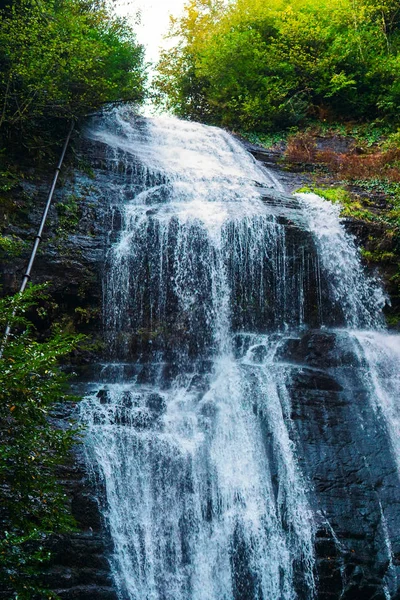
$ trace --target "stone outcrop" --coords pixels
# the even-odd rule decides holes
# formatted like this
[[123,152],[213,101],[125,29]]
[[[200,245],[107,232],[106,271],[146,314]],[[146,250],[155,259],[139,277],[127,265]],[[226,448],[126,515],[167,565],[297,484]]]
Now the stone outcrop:
[[400,539],[398,528],[400,517],[399,478],[385,423],[373,409],[359,358],[353,343],[346,333],[330,333],[319,330],[311,330],[298,339],[289,339],[280,349],[277,359],[293,363],[293,369],[289,387],[291,399],[291,418],[294,424],[294,436],[301,468],[311,483],[314,509],[320,520],[316,547],[318,563],[318,600],[385,600],[385,582],[396,579],[400,571]]

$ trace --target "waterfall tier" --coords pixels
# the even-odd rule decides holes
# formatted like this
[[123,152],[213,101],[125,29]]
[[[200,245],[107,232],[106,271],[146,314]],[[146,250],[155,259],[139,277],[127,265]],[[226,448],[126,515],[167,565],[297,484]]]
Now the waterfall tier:
[[104,328],[108,362],[101,366],[81,406],[88,458],[104,489],[104,516],[113,537],[112,569],[119,596],[125,600],[285,600],[394,598],[400,591],[397,582],[398,527],[400,522],[398,425],[400,412],[397,406],[400,358],[400,338],[385,333],[382,314],[385,298],[378,283],[364,273],[353,239],[344,232],[337,207],[313,195],[287,196],[274,175],[258,164],[228,132],[167,117],[148,119],[136,118],[126,108],[114,110],[95,121],[85,135],[95,147],[102,148],[102,158],[94,162],[100,192],[109,197],[109,240],[104,272]]

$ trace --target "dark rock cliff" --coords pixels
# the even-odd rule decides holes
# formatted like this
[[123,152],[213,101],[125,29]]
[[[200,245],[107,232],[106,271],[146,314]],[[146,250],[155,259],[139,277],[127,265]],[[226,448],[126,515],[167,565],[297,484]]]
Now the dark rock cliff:
[[289,387],[292,405],[290,416],[294,423],[293,436],[299,451],[299,458],[303,471],[312,483],[314,491],[314,509],[321,519],[317,539],[319,599],[370,600],[385,600],[385,577],[397,579],[400,566],[400,540],[398,525],[400,517],[399,478],[385,423],[372,408],[364,372],[354,344],[347,334],[310,330],[299,339],[289,339],[280,350],[279,359],[294,364]]
[[[361,365],[349,340],[342,336],[312,329],[302,337],[288,340],[280,350],[277,360],[291,363],[293,367],[290,384],[292,436],[299,450],[301,467],[313,486],[312,503],[320,519],[317,537],[318,600],[385,600],[384,579],[400,566],[400,540],[396,526],[400,521],[400,504],[397,473],[384,426],[371,409],[363,382]],[[49,281],[51,294],[58,306],[48,319],[63,317],[66,326],[74,326],[101,340],[101,280],[105,251],[108,241],[109,200],[98,191],[107,176],[101,144],[83,143],[80,152],[95,171],[95,177],[77,171],[57,192],[46,232],[46,238],[34,267],[33,278],[34,283]],[[87,472],[81,446],[77,446],[72,462],[60,469],[60,476],[79,527],[79,532],[50,540],[53,558],[46,575],[48,586],[66,600],[115,600],[117,596],[112,583],[108,559],[112,550],[110,537],[100,515],[99,489],[95,487],[94,476]],[[24,224],[13,222],[7,232],[25,240],[34,237],[47,190],[47,183],[24,185],[24,194],[31,199]],[[17,291],[27,257],[27,253],[16,259],[2,261],[1,275],[4,292]],[[60,229],[60,211],[57,206],[68,204],[72,195],[75,199],[76,223]],[[99,343],[93,352],[77,357],[75,368],[83,373],[102,354]],[[305,181],[299,175],[279,172],[279,178],[291,189],[298,187]],[[59,407],[53,418],[59,426],[73,414],[74,406]],[[392,560],[389,556],[387,543],[388,531],[392,542]],[[270,163],[270,158],[255,153],[256,157]]]
[[[59,468],[59,479],[68,497],[73,515],[77,524],[77,532],[70,534],[56,536],[49,541],[49,549],[52,554],[51,562],[45,573],[45,583],[49,589],[54,590],[61,599],[70,600],[116,600],[117,597],[113,586],[108,559],[112,551],[112,540],[102,520],[100,510],[99,489],[95,484],[93,476],[88,472],[82,447],[77,445],[69,463]],[[74,417],[75,407],[70,405],[58,407],[53,416],[55,426],[63,427],[65,422]]]
[[[85,333],[91,345],[88,350],[77,352],[73,357],[72,370],[83,373],[93,361],[97,360],[103,349],[101,325],[102,297],[102,272],[107,236],[108,199],[97,193],[97,182],[89,169],[74,168],[66,165],[56,192],[32,274],[32,283],[37,284],[48,282],[50,299],[46,306],[46,315],[36,323],[39,333],[45,334],[54,322],[59,322],[65,330]],[[92,475],[87,470],[82,448],[78,443],[68,464],[59,468],[59,478],[65,490],[78,529],[75,533],[55,537],[48,542],[53,557],[45,576],[45,584],[63,599],[74,600],[116,600],[116,595],[111,579],[109,557],[112,549],[110,538],[101,517],[99,507],[99,493]],[[9,210],[4,210],[3,219],[7,224],[5,234],[22,242],[23,251],[19,255],[11,257],[3,256],[0,265],[0,276],[3,295],[18,291],[29,258],[32,242],[37,231],[53,174],[50,168],[22,182],[13,192]],[[75,416],[76,406],[59,406],[53,415],[55,426],[61,427]],[[79,153],[85,157],[85,163],[98,164],[101,160],[101,148],[83,144]]]

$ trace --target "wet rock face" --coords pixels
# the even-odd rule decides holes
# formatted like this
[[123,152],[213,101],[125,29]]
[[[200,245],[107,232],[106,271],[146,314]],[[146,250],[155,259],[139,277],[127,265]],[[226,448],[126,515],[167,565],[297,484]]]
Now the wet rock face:
[[[362,366],[355,350],[348,337],[321,329],[311,329],[301,336],[287,339],[278,350],[275,360],[292,363],[292,373],[288,383],[291,405],[292,435],[302,471],[310,483],[310,496],[318,527],[316,538],[318,600],[385,600],[385,584],[399,574],[400,540],[396,526],[400,521],[399,482],[384,423],[373,410],[363,377]],[[91,491],[82,483],[73,504],[82,523],[94,515],[98,524],[85,524],[86,531],[78,538],[70,537],[65,541],[65,549],[57,553],[53,573],[53,586],[56,580],[64,582],[60,597],[65,598],[115,598],[104,558],[111,552],[109,540],[103,532]],[[312,240],[297,223],[281,217],[279,223],[286,227],[288,267],[293,289],[288,295],[289,299],[295,298],[295,273],[312,273],[314,249]],[[171,347],[186,345],[186,325],[180,326],[172,294],[168,291],[169,329],[161,322],[158,336],[141,329],[138,338],[130,342],[129,354],[132,358],[147,351],[149,355],[159,343],[163,347],[168,337]],[[164,409],[163,398],[155,394],[137,407],[135,398],[126,395],[113,416],[117,425],[132,426],[145,430],[157,427],[157,422]],[[238,307],[234,322],[234,329],[257,329],[267,322],[272,328],[277,320],[268,305],[261,311],[241,312],[241,283],[244,290],[252,286],[232,272],[232,282]],[[232,559],[237,576],[235,594],[236,600],[245,600],[254,596],[251,575],[246,574],[246,553],[238,539]],[[316,293],[311,284],[306,289],[306,324],[316,328],[321,322]],[[100,187],[108,185],[110,176],[116,182],[120,176],[118,163],[112,173],[107,173],[100,157],[93,156],[98,173],[96,179]],[[121,227],[119,210],[107,212],[111,241],[115,240]],[[150,252],[143,257],[143,272],[134,269],[135,277],[144,280],[148,267],[156,258]],[[168,200],[169,188],[165,186],[160,188],[160,197],[148,199],[155,204]],[[263,363],[266,349],[261,345],[253,350],[255,362]],[[99,390],[100,403],[106,407],[109,403],[106,390]],[[298,248],[303,247],[306,269],[298,264]],[[299,581],[297,588],[300,600],[309,600]],[[274,289],[266,270],[264,284],[267,289]],[[200,333],[206,347],[210,344],[203,326]],[[146,381],[149,375],[144,368],[137,381]],[[156,239],[155,229],[149,226],[148,239]],[[197,305],[203,307],[209,290],[204,297],[199,297]],[[270,205],[276,199],[271,195],[264,199]],[[138,175],[125,170],[124,177]],[[329,315],[322,314],[324,323],[329,322]],[[133,309],[127,316],[128,321],[134,317]],[[152,244],[147,240],[144,246],[152,249]],[[322,301],[327,293],[322,285]],[[122,330],[139,329],[125,326]],[[146,299],[145,306],[152,304]],[[297,208],[289,206],[294,213]]]
[[[100,318],[102,297],[102,273],[109,218],[108,199],[97,191],[104,175],[100,169],[95,178],[77,168],[72,171],[65,164],[62,175],[65,179],[60,181],[56,189],[32,272],[32,284],[48,283],[48,292],[52,300],[46,308],[48,316],[36,324],[40,331],[49,330],[53,323],[61,320],[70,321],[77,330],[96,335],[102,326]],[[50,167],[45,173],[38,173],[35,181],[23,181],[15,193],[14,203],[20,207],[20,211],[8,214],[8,225],[4,233],[24,242],[23,250],[20,255],[7,257],[0,261],[1,294],[18,292],[31,252],[34,238],[38,229],[54,172]],[[88,160],[99,161],[104,149],[100,146],[96,147],[84,142],[80,152]]]
[[[105,175],[101,168],[103,151],[101,145],[86,144],[81,149],[84,156],[100,166],[95,180],[85,173],[77,171],[58,186],[32,274],[33,284],[48,282],[52,302],[58,305],[56,309],[49,308],[47,318],[37,323],[39,331],[45,331],[55,322],[62,318],[73,323],[76,328],[96,337],[101,334],[102,272],[110,213],[108,209],[109,199],[98,193],[98,186]],[[68,535],[56,536],[48,542],[52,560],[45,573],[45,584],[63,600],[116,600],[117,596],[113,586],[109,561],[112,551],[112,543],[101,516],[99,504],[99,490],[88,473],[81,447],[77,446],[69,464],[60,467],[58,475],[66,494],[77,525],[77,531]],[[37,230],[53,173],[51,169],[35,183],[23,183],[23,189],[17,191],[26,204],[26,211],[11,219],[6,233],[25,241],[26,247],[22,255],[1,261],[0,270],[2,293],[9,294],[18,291],[30,253],[31,245]],[[71,196],[76,204],[77,223],[63,227],[59,217],[61,212],[58,207],[71,201]],[[63,428],[70,419],[74,410],[70,405],[57,408],[54,418],[54,425]],[[80,362],[90,362],[95,358],[92,352],[74,357]],[[82,320],[76,317],[83,313]]]
[[294,423],[294,436],[300,464],[312,487],[314,509],[320,520],[316,541],[319,588],[318,600],[385,600],[385,583],[398,576],[400,564],[390,556],[399,556],[400,538],[397,525],[400,519],[399,479],[384,422],[373,409],[355,349],[346,335],[317,331],[310,331],[300,338],[288,340],[279,351],[277,358],[294,363],[289,386],[291,401],[291,417]]
[[[318,600],[385,600],[385,582],[400,574],[400,536],[397,529],[400,519],[399,482],[384,423],[372,409],[356,352],[346,335],[311,329],[302,336],[287,339],[278,350],[276,361],[290,362],[293,366],[288,385],[291,401],[292,435],[302,471],[310,483],[311,502],[318,521],[316,540],[318,586]],[[97,192],[108,186],[110,176],[100,143],[86,144],[85,153],[96,171],[96,180],[82,176],[79,185],[86,192],[77,229],[60,242],[56,236],[57,219],[54,207],[46,241],[35,265],[34,282],[51,281],[52,293],[63,309],[72,314],[84,299],[84,306],[101,308],[101,282],[106,248],[120,230],[120,212],[112,209],[112,199]],[[64,600],[116,600],[108,559],[112,553],[112,542],[100,514],[99,488],[95,489],[87,471],[81,449],[77,449],[72,463],[61,470],[60,475],[78,525],[78,531],[70,535],[54,538],[51,543],[53,558],[46,575],[48,586]],[[132,418],[138,428],[155,428],[165,409],[163,396],[150,393],[143,407],[135,408],[135,398],[127,396],[115,415],[116,424],[132,425]],[[307,259],[304,270],[307,279],[314,268],[312,241],[301,228],[285,219],[279,222],[286,226],[289,268],[293,289],[287,297],[295,299],[295,274],[300,271],[296,250],[301,246]],[[244,552],[239,539],[232,559],[237,575],[235,594],[236,600],[246,600],[254,595],[251,579],[246,573]],[[6,292],[17,288],[26,261],[24,256],[15,263],[1,266]],[[256,329],[268,320],[269,308],[259,315],[245,315],[239,303],[235,324],[238,331],[245,326]],[[313,328],[320,324],[316,291],[310,283],[307,289],[306,323]],[[142,331],[139,340],[133,340],[131,349],[133,356],[148,346],[155,347],[158,340]],[[31,210],[28,230],[21,231],[14,225],[14,233],[22,237],[30,232],[31,238],[40,219],[41,204]],[[174,336],[160,325],[160,339],[168,334],[174,345],[185,339],[185,328],[174,327]],[[117,158],[112,177],[116,180],[136,177],[134,170],[127,172]],[[150,201],[155,203],[168,201],[169,188],[165,184]],[[264,363],[266,349],[261,345],[253,349],[253,362]],[[150,365],[144,365],[137,377],[138,382],[151,380]],[[57,414],[60,424],[70,417],[70,409],[66,407]],[[99,400],[102,405],[108,405],[107,390],[99,390]],[[200,375],[192,385],[201,391],[204,385]],[[130,183],[126,188],[127,198],[138,191]],[[240,282],[233,272],[232,279],[237,284],[236,295],[240,299]],[[264,285],[271,288],[270,275],[266,271]],[[68,191],[58,191],[58,200],[62,201]],[[99,330],[100,318],[91,326],[93,331]],[[308,600],[306,592],[302,595],[299,583],[299,599]],[[171,372],[165,379],[176,377],[174,364]],[[274,202],[274,196],[266,196],[265,203]],[[388,548],[389,538],[393,559]],[[211,409],[205,404],[204,413]]]
[[[76,521],[77,531],[70,534],[54,536],[48,543],[52,556],[51,561],[44,575],[44,584],[63,600],[117,600],[111,573],[109,559],[112,552],[112,541],[101,516],[100,503],[101,486],[95,485],[92,476],[88,473],[82,447],[77,445],[69,464],[59,467],[58,476],[70,503],[72,515]],[[75,408],[68,403],[58,407],[54,415],[54,424],[63,427],[65,422],[74,417]]]

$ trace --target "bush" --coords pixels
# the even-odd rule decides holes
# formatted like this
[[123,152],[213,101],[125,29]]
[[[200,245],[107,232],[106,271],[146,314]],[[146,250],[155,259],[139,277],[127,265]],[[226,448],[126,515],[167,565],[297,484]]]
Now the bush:
[[43,288],[38,287],[30,289],[22,295],[0,300],[0,330],[4,331],[6,324],[11,323],[13,332],[4,346],[0,362],[0,483],[1,495],[0,522],[0,589],[8,590],[11,597],[22,599],[45,598],[53,597],[40,588],[40,573],[49,556],[46,546],[46,538],[53,533],[67,531],[74,527],[65,496],[56,479],[56,469],[67,457],[77,432],[72,425],[64,430],[54,429],[49,420],[53,404],[67,400],[67,378],[58,365],[59,360],[76,347],[81,339],[55,330],[48,340],[40,342],[35,339],[33,327],[25,315],[39,302],[43,302]]

